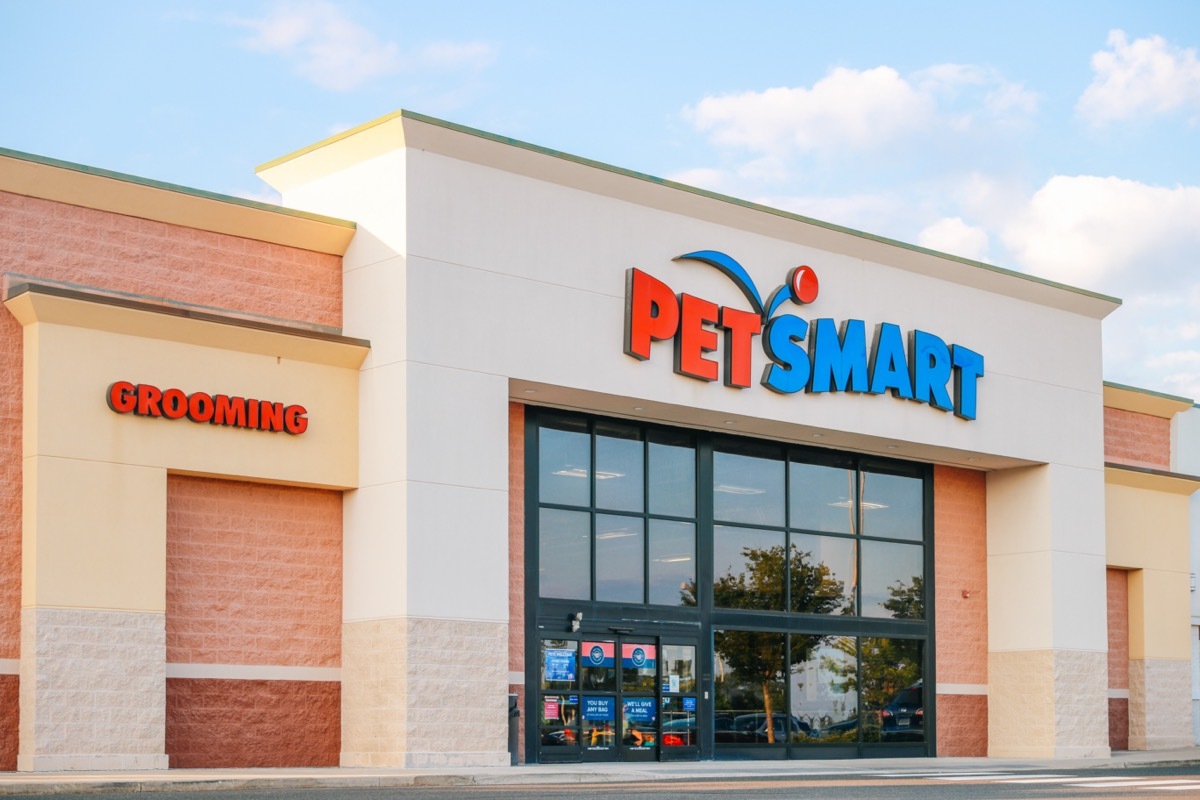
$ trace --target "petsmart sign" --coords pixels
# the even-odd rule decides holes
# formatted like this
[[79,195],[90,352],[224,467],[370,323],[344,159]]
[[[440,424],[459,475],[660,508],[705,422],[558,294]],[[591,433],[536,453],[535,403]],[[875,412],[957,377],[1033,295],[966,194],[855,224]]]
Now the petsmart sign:
[[[749,302],[750,310],[728,307],[674,290],[662,281],[638,269],[627,269],[624,341],[624,353],[639,360],[649,360],[653,341],[674,340],[674,372],[698,380],[714,381],[721,377],[726,387],[747,388],[751,385],[752,346],[757,337],[769,361],[758,383],[779,394],[843,392],[885,394],[925,404],[967,420],[976,419],[978,381],[984,374],[984,356],[960,344],[948,344],[935,334],[914,328],[906,335],[894,323],[878,322],[869,341],[863,319],[808,318],[780,311],[786,302],[801,307],[815,302],[819,292],[818,276],[810,266],[797,266],[765,302],[745,269],[727,254],[709,250],[678,255],[677,261],[693,261],[715,267],[732,280]],[[720,361],[705,355],[722,350]],[[723,349],[717,330],[724,331]]]

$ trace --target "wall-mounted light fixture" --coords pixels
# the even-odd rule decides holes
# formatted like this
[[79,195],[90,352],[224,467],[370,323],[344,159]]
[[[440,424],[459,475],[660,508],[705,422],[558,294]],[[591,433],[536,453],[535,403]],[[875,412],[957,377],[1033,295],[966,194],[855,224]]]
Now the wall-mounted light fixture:
[[576,612],[570,619],[570,632],[579,632],[583,618],[583,612]]

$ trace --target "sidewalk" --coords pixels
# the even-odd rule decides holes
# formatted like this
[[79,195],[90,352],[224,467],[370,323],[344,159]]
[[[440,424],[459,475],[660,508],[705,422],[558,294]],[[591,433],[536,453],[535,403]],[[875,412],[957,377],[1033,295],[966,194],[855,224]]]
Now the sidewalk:
[[1118,752],[1104,759],[1044,759],[942,758],[778,761],[731,761],[606,763],[480,768],[405,769],[395,768],[285,768],[187,769],[160,771],[94,771],[39,773],[0,772],[0,795],[75,793],[123,791],[129,792],[236,789],[279,789],[432,786],[539,785],[762,778],[804,777],[822,775],[864,775],[900,772],[975,772],[1056,771],[1078,769],[1109,769],[1200,764],[1200,747],[1175,750]]

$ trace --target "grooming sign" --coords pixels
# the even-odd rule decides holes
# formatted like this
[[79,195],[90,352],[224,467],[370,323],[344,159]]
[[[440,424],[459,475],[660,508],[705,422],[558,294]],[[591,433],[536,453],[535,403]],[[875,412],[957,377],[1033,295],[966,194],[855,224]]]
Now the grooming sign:
[[[752,349],[757,338],[769,360],[758,383],[779,394],[846,392],[890,395],[928,405],[970,421],[977,417],[977,383],[984,374],[984,356],[960,344],[948,344],[935,334],[914,328],[906,334],[895,323],[877,322],[870,340],[863,319],[806,318],[792,313],[780,313],[786,303],[802,307],[815,301],[820,290],[816,272],[809,266],[796,266],[765,302],[743,266],[722,252],[707,250],[678,255],[676,261],[693,261],[715,267],[732,280],[749,302],[750,309],[728,307],[685,293],[678,293],[662,281],[637,268],[627,269],[624,339],[624,353],[639,360],[649,360],[653,341],[674,341],[674,372],[701,381],[722,380],[727,387],[748,388],[752,385]],[[720,359],[706,355],[720,351]]]

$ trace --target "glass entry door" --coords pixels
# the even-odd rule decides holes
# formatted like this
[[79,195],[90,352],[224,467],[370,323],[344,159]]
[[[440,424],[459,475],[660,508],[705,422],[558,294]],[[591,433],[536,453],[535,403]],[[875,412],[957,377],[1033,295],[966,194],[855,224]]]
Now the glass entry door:
[[698,758],[698,708],[695,642],[678,643],[653,637],[610,635],[568,640],[543,640],[540,760],[639,761]]

